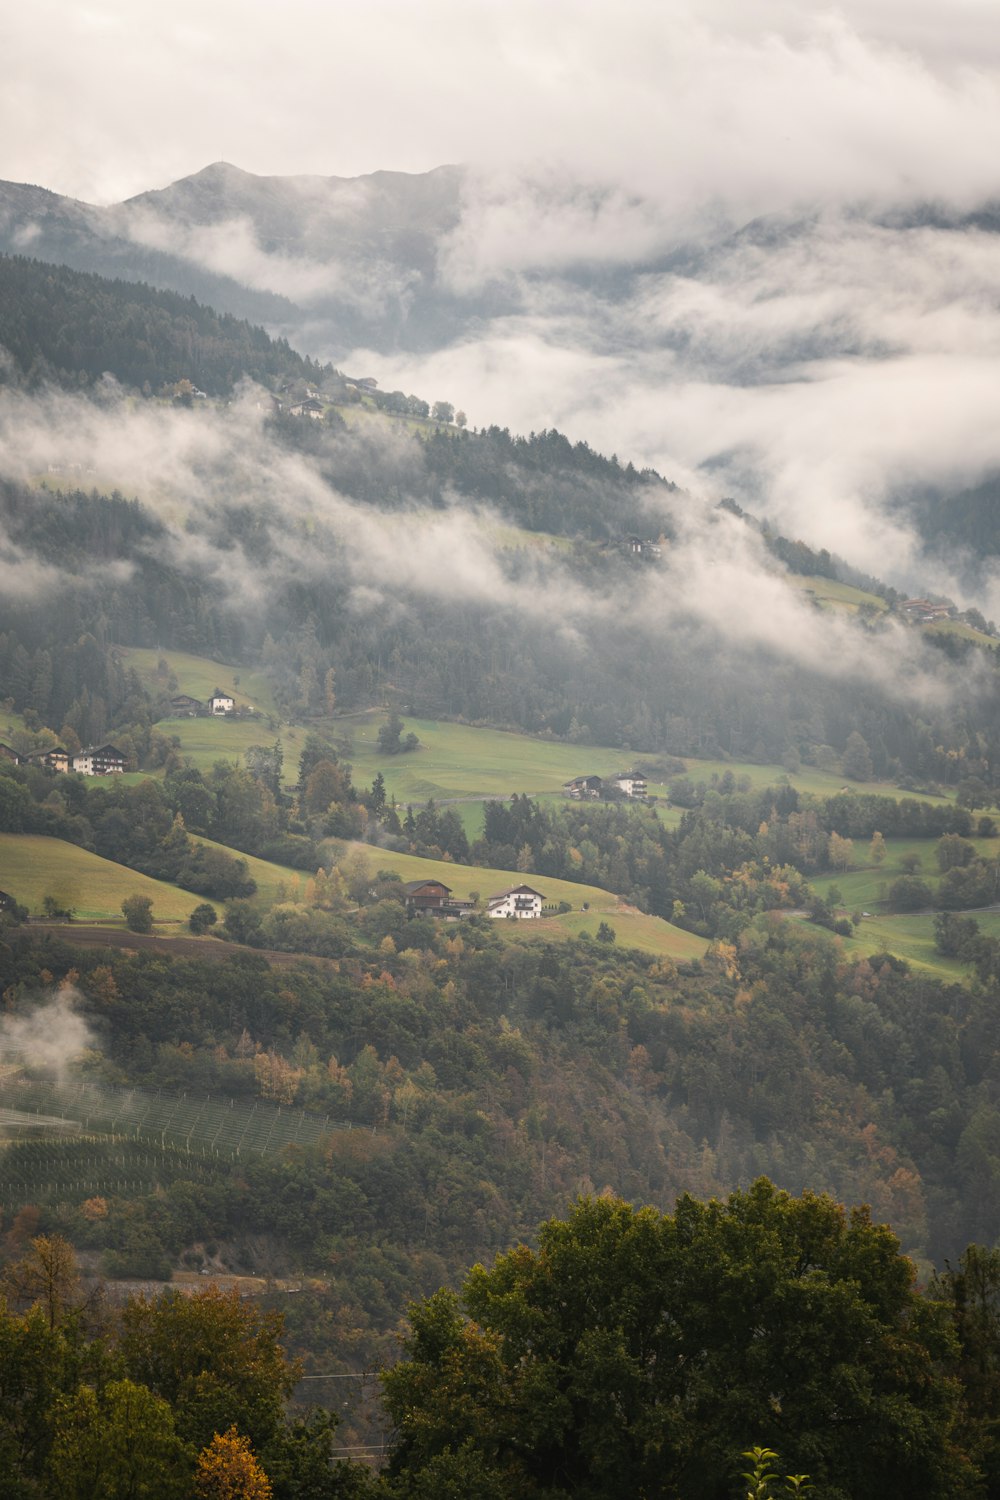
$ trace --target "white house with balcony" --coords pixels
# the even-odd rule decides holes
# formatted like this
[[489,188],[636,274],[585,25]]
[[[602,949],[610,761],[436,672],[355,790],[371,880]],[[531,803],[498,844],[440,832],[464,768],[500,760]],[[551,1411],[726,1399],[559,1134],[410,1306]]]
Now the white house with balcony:
[[610,778],[610,784],[617,789],[626,797],[633,800],[644,800],[647,795],[647,783],[646,779],[633,771],[625,771]]
[[73,756],[72,767],[75,772],[89,776],[117,775],[125,772],[127,764],[126,757],[115,747],[109,744],[85,748]]
[[527,885],[518,885],[488,898],[487,909],[488,916],[492,918],[535,919],[540,917],[545,896]]

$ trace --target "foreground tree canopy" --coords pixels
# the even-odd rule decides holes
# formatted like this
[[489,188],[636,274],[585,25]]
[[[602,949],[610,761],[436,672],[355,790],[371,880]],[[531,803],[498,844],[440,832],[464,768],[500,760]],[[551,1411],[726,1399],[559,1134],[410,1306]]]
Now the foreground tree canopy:
[[865,1208],[848,1213],[826,1196],[789,1197],[762,1180],[723,1203],[681,1198],[672,1216],[607,1198],[582,1200],[565,1221],[551,1219],[541,1230],[537,1252],[521,1246],[468,1274],[460,1297],[442,1291],[412,1309],[407,1358],[384,1378],[386,1403],[397,1432],[389,1472],[399,1495],[505,1497],[682,1497],[699,1500],[732,1495],[749,1444],[766,1440],[793,1471],[809,1473],[818,1500],[974,1495],[971,1468],[957,1450],[957,1385],[946,1372],[955,1352],[947,1311],[914,1291],[914,1271],[888,1227],[873,1225]]

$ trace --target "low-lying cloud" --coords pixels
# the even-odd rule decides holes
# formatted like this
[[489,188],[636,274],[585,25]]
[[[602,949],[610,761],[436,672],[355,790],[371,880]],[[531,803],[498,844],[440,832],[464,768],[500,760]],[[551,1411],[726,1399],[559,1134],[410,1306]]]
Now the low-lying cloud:
[[[399,612],[410,596],[511,610],[584,650],[610,628],[631,630],[659,649],[684,625],[705,626],[732,650],[756,652],[834,677],[862,676],[895,697],[937,704],[953,692],[917,634],[892,625],[865,631],[846,616],[821,612],[789,582],[754,530],[716,507],[717,495],[648,487],[651,532],[667,521],[675,537],[659,564],[637,571],[627,594],[599,580],[587,586],[557,549],[534,548],[510,559],[510,517],[444,493],[431,508],[425,498],[422,445],[397,424],[384,422],[326,435],[328,461],[341,443],[354,468],[386,479],[391,509],[343,493],[326,480],[317,460],[284,448],[270,432],[252,388],[226,408],[177,409],[150,402],[105,399],[103,406],[64,392],[35,397],[9,392],[0,396],[0,476],[24,479],[70,462],[151,507],[166,530],[155,542],[157,555],[213,584],[232,610],[260,618],[289,581],[326,578],[334,569],[346,586],[349,609],[383,618]],[[57,576],[24,574],[42,597],[60,586]],[[232,519],[235,506],[253,512],[252,538]]]
[[22,1012],[5,1014],[0,1019],[0,1064],[24,1064],[54,1073],[59,1081],[64,1081],[71,1066],[97,1045],[90,1027],[77,1008],[83,996],[72,985],[62,985],[51,997]]
[[449,392],[476,422],[495,421],[520,431],[551,426],[658,470],[698,494],[733,496],[789,534],[833,551],[900,588],[929,588],[1000,614],[1000,578],[987,576],[981,597],[969,597],[960,569],[930,556],[896,502],[901,493],[925,485],[955,493],[1000,470],[1000,433],[993,419],[1000,334],[1000,265],[993,233],[921,223],[912,227],[854,213],[826,211],[707,241],[680,266],[630,272],[611,293],[555,275],[523,279],[521,308],[426,356],[380,356],[369,348],[349,356],[349,366],[371,368],[386,385]]

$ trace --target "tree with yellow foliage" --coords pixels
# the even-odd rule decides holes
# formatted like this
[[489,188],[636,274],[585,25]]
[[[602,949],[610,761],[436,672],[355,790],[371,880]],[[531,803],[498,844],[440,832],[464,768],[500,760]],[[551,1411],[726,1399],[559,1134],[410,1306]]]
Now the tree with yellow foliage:
[[239,1434],[235,1426],[231,1426],[225,1434],[216,1434],[209,1445],[200,1453],[196,1467],[194,1492],[199,1500],[271,1500],[272,1490],[270,1481],[253,1454],[249,1440]]

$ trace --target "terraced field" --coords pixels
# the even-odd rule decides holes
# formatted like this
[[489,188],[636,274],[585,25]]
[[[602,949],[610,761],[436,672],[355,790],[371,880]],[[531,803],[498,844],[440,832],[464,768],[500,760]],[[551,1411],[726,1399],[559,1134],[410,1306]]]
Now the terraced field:
[[25,1203],[80,1201],[95,1194],[130,1196],[149,1192],[179,1176],[197,1180],[223,1162],[278,1154],[291,1145],[315,1145],[336,1132],[355,1128],[352,1123],[260,1100],[238,1100],[186,1093],[106,1087],[83,1081],[64,1085],[15,1074],[0,1080],[0,1172],[0,1206],[13,1210]]

